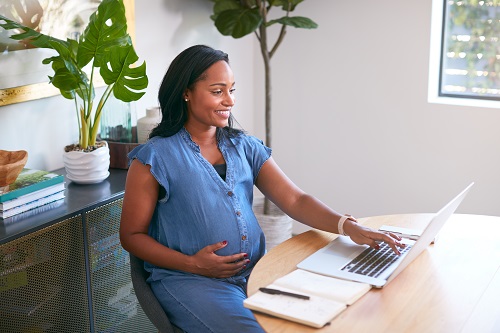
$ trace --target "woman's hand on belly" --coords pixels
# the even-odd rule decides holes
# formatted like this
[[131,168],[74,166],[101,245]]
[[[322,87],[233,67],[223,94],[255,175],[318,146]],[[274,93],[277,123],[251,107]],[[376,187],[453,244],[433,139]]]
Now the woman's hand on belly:
[[192,256],[191,257],[192,262],[190,263],[193,269],[192,273],[214,278],[225,278],[233,276],[248,265],[249,261],[247,253],[241,253],[225,256],[218,256],[215,252],[227,246],[227,241],[222,241],[205,247]]

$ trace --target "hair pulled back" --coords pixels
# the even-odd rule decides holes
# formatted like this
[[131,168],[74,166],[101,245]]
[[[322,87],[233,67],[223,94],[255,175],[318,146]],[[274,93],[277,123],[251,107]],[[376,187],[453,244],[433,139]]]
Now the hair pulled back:
[[[184,125],[188,117],[187,103],[185,102],[183,97],[186,89],[192,89],[196,82],[204,78],[203,74],[210,66],[219,61],[226,61],[229,65],[229,59],[227,54],[219,50],[217,50],[205,45],[194,45],[181,52],[171,63],[164,77],[159,90],[158,98],[162,113],[162,119],[159,125],[151,131],[149,137],[159,136],[166,137],[171,136],[178,132]],[[231,115],[229,119],[227,129],[229,133],[235,133],[240,131],[233,129],[233,116]]]

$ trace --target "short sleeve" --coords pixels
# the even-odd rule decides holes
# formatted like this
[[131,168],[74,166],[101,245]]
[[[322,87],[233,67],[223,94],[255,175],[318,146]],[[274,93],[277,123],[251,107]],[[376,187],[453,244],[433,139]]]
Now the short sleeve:
[[129,160],[129,167],[132,162],[135,159],[139,160],[142,164],[146,165],[150,165],[151,168],[150,171],[153,176],[158,182],[166,191],[166,196],[160,200],[162,202],[167,200],[169,193],[168,179],[164,176],[168,173],[165,172],[166,165],[162,159],[160,155],[155,148],[154,141],[156,140],[151,140],[146,143],[138,146],[129,152],[128,156]]
[[244,135],[233,139],[233,143],[234,143],[238,150],[243,149],[248,162],[251,165],[253,174],[253,179],[255,183],[255,181],[264,163],[270,158],[272,153],[272,149],[266,146],[263,141],[253,136]]

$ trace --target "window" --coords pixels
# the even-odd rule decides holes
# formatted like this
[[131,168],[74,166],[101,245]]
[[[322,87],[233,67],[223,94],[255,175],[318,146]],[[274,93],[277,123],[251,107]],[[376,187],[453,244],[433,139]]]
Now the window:
[[449,104],[456,104],[499,107],[500,103],[500,0],[481,1],[477,0],[433,0],[430,71],[429,80],[429,100],[436,103],[438,99],[443,99],[449,103],[452,99],[456,100]]

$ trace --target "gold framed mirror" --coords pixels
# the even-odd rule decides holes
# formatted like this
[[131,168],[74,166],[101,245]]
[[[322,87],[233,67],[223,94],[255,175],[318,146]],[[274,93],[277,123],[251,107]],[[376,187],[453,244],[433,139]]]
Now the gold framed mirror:
[[[3,70],[0,74],[0,106],[2,106],[34,100],[59,95],[59,90],[52,85],[48,83],[47,74],[51,72],[50,66],[41,65],[41,60],[48,56],[41,50],[30,49],[32,50],[19,49],[14,51],[0,50],[0,67],[5,68],[10,68],[13,72],[9,73]],[[58,12],[54,20],[59,23],[52,25],[59,27],[64,26],[57,17],[64,18],[69,17],[62,12],[60,8],[67,8],[68,11],[75,10],[76,5],[82,13],[75,16],[70,23],[74,26],[76,24],[82,24],[86,27],[86,22],[81,22],[82,16],[86,14],[87,18],[97,7],[101,0],[50,0],[48,1],[43,1],[44,7],[51,6],[57,8]],[[24,13],[32,18],[39,19],[37,11],[43,13],[44,8],[40,4],[39,0],[7,0],[3,1],[0,5],[0,13],[16,6],[22,6]],[[134,0],[123,0],[126,10],[127,23],[129,33],[133,41],[135,41],[135,15]],[[17,63],[18,66],[8,66],[7,60],[12,59],[18,62],[21,59],[25,58],[25,54],[33,57],[31,61],[27,60],[26,64],[33,65],[38,67],[32,69],[22,64]],[[0,31],[0,42],[7,43],[8,38],[5,31]],[[23,68],[26,72],[22,74],[14,72],[19,67]],[[26,52],[21,56],[15,53],[18,52]]]

